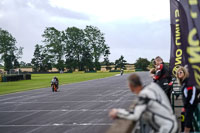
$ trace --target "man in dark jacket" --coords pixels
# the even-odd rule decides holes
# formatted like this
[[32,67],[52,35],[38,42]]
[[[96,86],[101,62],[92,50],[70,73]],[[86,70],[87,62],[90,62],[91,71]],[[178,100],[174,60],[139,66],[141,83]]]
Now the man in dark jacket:
[[154,82],[156,82],[165,92],[169,99],[170,101],[170,97],[172,89],[172,85],[168,84],[171,82],[171,76],[169,75],[169,71],[167,67],[164,63],[162,58],[159,56],[158,55],[155,59],[156,72],[153,77]]

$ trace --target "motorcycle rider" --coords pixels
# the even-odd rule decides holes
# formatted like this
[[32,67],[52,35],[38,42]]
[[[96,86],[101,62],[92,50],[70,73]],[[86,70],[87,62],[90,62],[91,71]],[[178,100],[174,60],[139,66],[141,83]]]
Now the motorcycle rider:
[[128,78],[129,86],[130,90],[138,96],[138,99],[134,108],[130,112],[124,109],[112,109],[109,114],[110,118],[122,118],[130,120],[137,121],[142,117],[149,122],[150,125],[155,132],[164,133],[176,133],[178,130],[178,126],[177,122],[176,117],[174,114],[168,99],[166,95],[162,89],[155,83],[152,82],[152,83],[144,87],[143,87],[140,79],[138,75],[137,74],[133,74]]
[[51,83],[51,87],[54,83],[55,84],[57,89],[58,89],[59,85],[59,81],[57,77],[56,76],[52,79]]

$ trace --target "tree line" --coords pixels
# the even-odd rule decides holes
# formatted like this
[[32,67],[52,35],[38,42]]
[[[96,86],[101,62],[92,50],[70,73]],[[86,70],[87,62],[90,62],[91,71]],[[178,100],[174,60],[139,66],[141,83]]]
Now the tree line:
[[[110,50],[109,46],[105,43],[105,39],[104,34],[97,27],[91,26],[86,26],[84,30],[76,27],[69,27],[65,30],[61,31],[53,27],[47,27],[42,35],[43,39],[42,42],[44,43],[41,45],[36,43],[33,57],[31,63],[19,62],[19,60],[23,54],[23,47],[16,48],[17,41],[9,32],[0,28],[0,63],[3,62],[5,71],[9,71],[11,69],[23,67],[32,67],[35,72],[46,72],[54,67],[55,67],[59,70],[64,70],[65,67],[70,71],[77,69],[81,71],[89,71],[100,70],[101,65],[105,65],[108,70],[110,65],[115,65],[115,69],[120,68],[124,68],[126,61],[123,56],[122,56],[113,63],[109,61]],[[103,62],[98,61],[103,57]]]
[[41,71],[47,71],[51,69],[52,67],[56,67],[59,70],[64,70],[64,68],[66,68],[70,71],[75,71],[73,70],[77,69],[81,71],[88,71],[99,70],[101,66],[99,61],[101,56],[103,56],[105,62],[109,62],[108,56],[110,55],[110,50],[109,46],[105,43],[105,39],[104,35],[97,27],[91,26],[86,26],[85,29],[81,29],[76,27],[68,27],[66,30],[60,31],[53,27],[47,27],[42,35],[43,39],[44,45],[38,45],[40,44],[35,45],[34,57],[31,62],[33,66],[34,71],[40,72]]
[[[125,65],[128,64],[122,55],[114,62],[109,61],[110,50],[109,46],[105,43],[105,39],[104,35],[97,27],[91,26],[86,26],[84,30],[76,27],[68,27],[66,30],[60,31],[53,27],[47,27],[42,35],[43,39],[43,45],[36,44],[33,56],[31,63],[26,63],[22,61],[20,63],[19,60],[23,54],[23,47],[16,47],[17,40],[7,31],[0,28],[0,68],[4,67],[5,72],[11,69],[23,67],[32,67],[35,72],[46,72],[54,67],[55,67],[59,70],[64,70],[65,67],[70,71],[77,69],[81,71],[90,71],[99,70],[103,64],[109,70],[111,65],[115,65],[115,69],[120,68],[125,68]],[[149,61],[145,58],[140,57],[134,64],[136,69],[147,70],[147,66],[152,67],[153,66],[152,61],[153,60]],[[103,62],[98,61],[103,57]],[[5,65],[1,65],[2,62]]]

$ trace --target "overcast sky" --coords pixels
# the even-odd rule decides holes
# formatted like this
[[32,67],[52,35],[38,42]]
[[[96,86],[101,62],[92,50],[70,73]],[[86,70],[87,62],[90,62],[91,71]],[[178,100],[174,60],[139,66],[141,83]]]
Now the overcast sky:
[[0,28],[4,29],[11,33],[17,39],[17,46],[21,46],[24,47],[22,60],[28,63],[33,58],[34,46],[37,44],[43,44],[41,35],[43,34],[45,27],[54,27],[59,30],[64,30],[72,26],[84,29],[86,25],[90,25],[98,27],[105,35],[106,42],[110,48],[111,53],[110,60],[115,62],[122,54],[129,63],[134,63],[139,57],[148,58],[149,60],[158,55],[163,57],[164,61],[168,62],[170,54],[170,13],[169,0],[98,0],[0,0]]

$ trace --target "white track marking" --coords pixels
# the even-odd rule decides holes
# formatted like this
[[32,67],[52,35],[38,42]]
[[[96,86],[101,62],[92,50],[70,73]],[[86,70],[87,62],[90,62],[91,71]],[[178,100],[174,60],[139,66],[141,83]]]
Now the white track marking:
[[51,124],[37,125],[0,125],[0,127],[45,127],[60,126],[103,126],[112,125],[112,123],[74,123],[70,124],[58,123],[53,123],[55,124]]
[[[92,110],[86,109],[74,110],[62,109],[60,110],[21,110],[17,111],[19,110],[15,111],[0,111],[0,112],[4,112],[4,113],[8,112],[9,113],[24,112],[106,112],[110,110],[108,109],[100,109]],[[31,113],[30,115],[32,115]]]
[[29,96],[25,95],[12,97],[8,98],[1,99],[0,102],[14,99],[19,98],[30,98],[28,99],[35,98],[36,99],[40,97],[45,97],[46,95],[46,97],[50,95],[51,94],[43,94],[41,95]]
[[[113,102],[124,102],[128,101],[126,102],[132,101],[134,100],[98,100],[100,101],[94,100],[90,100],[92,101],[56,101],[52,102],[54,101],[50,102],[3,102],[3,104],[16,104],[16,103],[20,104],[24,104],[28,103],[26,104],[37,103],[48,103],[46,104],[50,103],[54,104],[55,103],[71,103],[72,102],[85,103],[90,102],[88,103],[93,102],[98,102],[102,103],[106,102],[104,103]],[[123,99],[122,97],[121,99]]]
[[33,113],[26,115],[24,115],[15,119],[10,120],[7,122],[12,122],[22,119],[26,117],[28,117],[32,115],[37,113],[38,112],[33,112]]

